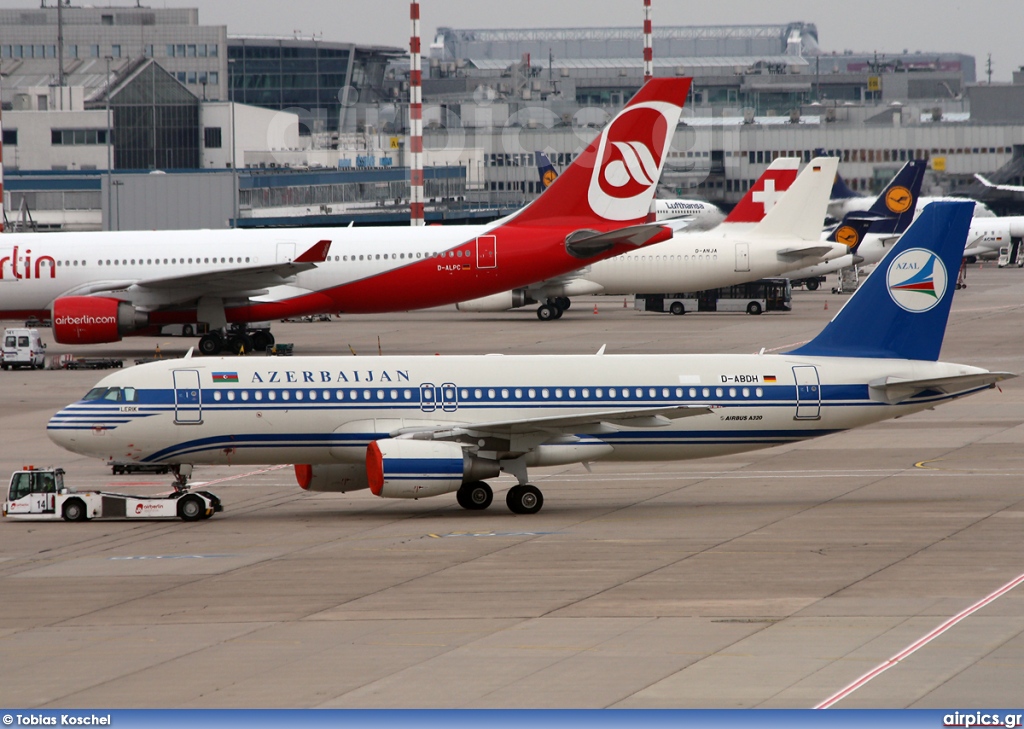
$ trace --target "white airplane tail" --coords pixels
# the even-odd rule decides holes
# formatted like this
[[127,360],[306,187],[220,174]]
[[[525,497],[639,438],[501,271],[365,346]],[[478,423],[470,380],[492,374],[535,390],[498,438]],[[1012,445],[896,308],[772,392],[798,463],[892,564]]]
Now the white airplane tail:
[[817,242],[820,238],[833,183],[838,165],[838,159],[833,157],[813,158],[786,192],[753,229],[749,235],[777,238],[785,237]]

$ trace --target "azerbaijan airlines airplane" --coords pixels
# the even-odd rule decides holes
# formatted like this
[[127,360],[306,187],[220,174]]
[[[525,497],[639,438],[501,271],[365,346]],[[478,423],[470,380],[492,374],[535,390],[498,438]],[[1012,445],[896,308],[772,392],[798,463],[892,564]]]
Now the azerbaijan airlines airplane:
[[296,357],[280,363],[269,358],[168,360],[132,367],[106,377],[81,400],[54,414],[47,427],[51,440],[79,454],[126,462],[184,464],[294,464],[299,485],[306,490],[345,492],[368,488],[375,496],[414,499],[454,492],[460,505],[471,510],[488,508],[494,495],[486,480],[507,471],[519,481],[505,496],[514,513],[537,513],[544,496],[529,481],[528,468],[597,461],[675,460],[730,454],[808,439],[914,413],[981,390],[1015,375],[937,361],[953,296],[952,276],[959,266],[973,207],[968,203],[938,203],[928,207],[881,263],[881,274],[871,276],[816,338],[789,353],[742,355],[603,355],[573,356],[409,356],[372,358]]
[[112,343],[127,334],[150,333],[163,324],[205,322],[213,331],[199,342],[201,352],[212,355],[222,348],[221,330],[230,322],[249,322],[318,313],[402,311],[454,303],[502,291],[571,271],[579,266],[671,238],[672,229],[646,221],[691,79],[656,79],[648,83],[544,194],[516,214],[491,224],[475,226],[23,234],[0,237],[0,318],[52,317],[55,341],[66,344]]

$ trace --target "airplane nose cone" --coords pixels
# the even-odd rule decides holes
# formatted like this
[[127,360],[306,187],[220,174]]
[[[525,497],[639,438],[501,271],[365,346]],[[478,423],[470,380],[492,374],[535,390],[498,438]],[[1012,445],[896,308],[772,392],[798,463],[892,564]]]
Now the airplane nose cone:
[[68,410],[64,409],[54,414],[47,425],[47,435],[53,443],[67,450],[84,455],[93,455],[86,446],[91,432],[89,425],[83,423],[70,414]]

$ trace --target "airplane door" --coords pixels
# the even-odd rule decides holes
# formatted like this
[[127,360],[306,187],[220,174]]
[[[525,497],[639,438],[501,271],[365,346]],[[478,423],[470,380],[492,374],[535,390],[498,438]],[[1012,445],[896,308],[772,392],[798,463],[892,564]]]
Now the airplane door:
[[432,412],[436,410],[436,406],[437,399],[435,390],[435,386],[431,383],[424,383],[420,385],[420,409],[424,412]]
[[294,260],[296,256],[296,244],[293,242],[277,242],[277,256],[276,261],[279,263],[286,263]]
[[491,235],[477,237],[477,269],[491,269],[496,268],[496,236]]
[[179,424],[202,423],[201,402],[201,392],[199,374],[197,370],[173,370],[175,405],[175,423]]
[[735,257],[735,272],[745,272],[750,270],[749,259],[749,243],[744,243],[740,242],[736,244]]
[[796,410],[795,419],[819,419],[821,402],[820,393],[820,385],[816,366],[793,366],[793,370],[796,386]]

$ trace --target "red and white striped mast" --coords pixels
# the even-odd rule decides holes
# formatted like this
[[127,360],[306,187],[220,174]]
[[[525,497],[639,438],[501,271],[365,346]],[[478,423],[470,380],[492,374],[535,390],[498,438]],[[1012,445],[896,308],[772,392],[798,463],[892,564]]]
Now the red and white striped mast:
[[[3,179],[3,166],[2,153],[3,149],[2,138],[2,104],[0,104],[0,233],[4,233],[4,202]],[[13,268],[13,260],[12,262],[12,270]]]
[[424,214],[424,200],[422,98],[421,42],[420,37],[420,13],[419,2],[412,1],[410,5],[411,31],[410,46],[410,69],[409,148],[410,186],[410,226],[421,226],[425,225]]
[[644,84],[653,78],[654,71],[653,60],[652,26],[651,13],[651,4],[652,0],[644,0],[644,24],[643,28],[644,42],[644,49],[643,53],[644,63]]

